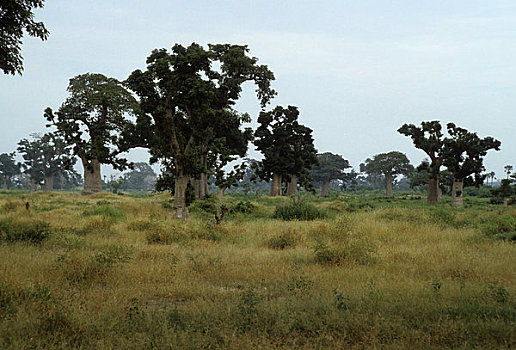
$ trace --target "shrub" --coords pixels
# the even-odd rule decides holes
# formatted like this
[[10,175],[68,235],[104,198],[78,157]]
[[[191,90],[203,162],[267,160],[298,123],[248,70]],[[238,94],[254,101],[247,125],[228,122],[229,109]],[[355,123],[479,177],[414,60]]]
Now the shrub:
[[269,248],[273,249],[282,250],[286,248],[291,247],[295,245],[295,240],[291,230],[289,228],[288,231],[281,234],[268,240],[267,245]]
[[24,241],[32,243],[40,243],[44,240],[47,239],[50,233],[50,225],[46,222],[37,220],[35,221],[23,221],[17,222],[10,219],[2,219],[0,222],[0,241],[14,242],[17,241]]
[[255,207],[250,201],[240,201],[230,208],[230,212],[233,213],[238,213],[249,214],[252,212]]
[[485,217],[481,219],[481,225],[480,225],[482,233],[490,236],[502,234],[506,234],[511,232],[516,231],[516,218],[510,216],[510,215],[505,214],[503,215],[492,215]]
[[376,246],[363,237],[354,236],[346,238],[345,240],[331,246],[323,242],[318,242],[314,249],[315,259],[316,263],[340,266],[356,264],[361,265],[367,265],[376,262],[375,252],[376,254]]
[[276,218],[289,221],[292,220],[304,220],[308,221],[318,219],[322,219],[326,217],[326,213],[313,205],[302,200],[292,200],[290,204],[285,206],[277,206],[272,218]]

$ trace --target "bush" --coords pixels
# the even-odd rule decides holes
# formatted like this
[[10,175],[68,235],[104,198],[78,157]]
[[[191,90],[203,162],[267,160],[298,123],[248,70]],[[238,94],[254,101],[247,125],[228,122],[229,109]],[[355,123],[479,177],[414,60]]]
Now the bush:
[[510,233],[511,232],[516,231],[516,218],[512,217],[506,214],[504,215],[491,215],[482,219],[481,220],[481,229],[482,233],[490,236]]
[[314,250],[316,263],[340,266],[357,264],[360,265],[366,265],[376,262],[376,246],[372,243],[363,237],[353,236],[355,237],[348,237],[341,242],[336,243],[331,246],[323,242],[318,242]]
[[0,241],[12,242],[19,241],[24,241],[37,244],[48,238],[50,231],[50,225],[43,221],[37,221],[17,222],[10,219],[4,219],[0,221]]
[[237,213],[250,214],[253,210],[256,207],[249,201],[240,201],[230,208],[230,212],[233,213]]
[[267,242],[267,246],[272,249],[282,250],[286,248],[291,247],[295,245],[295,240],[293,235],[290,229],[288,231],[283,233],[278,236],[272,238]]
[[326,213],[322,211],[313,205],[302,200],[292,200],[290,204],[285,206],[277,206],[272,218],[276,218],[289,221],[292,220],[304,220],[308,221],[318,219],[322,219],[326,217]]

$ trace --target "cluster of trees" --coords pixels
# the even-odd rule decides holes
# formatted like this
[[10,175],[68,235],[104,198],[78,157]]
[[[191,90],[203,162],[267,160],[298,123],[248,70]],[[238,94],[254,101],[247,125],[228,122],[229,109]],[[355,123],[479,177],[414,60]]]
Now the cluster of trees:
[[60,137],[54,133],[47,133],[42,136],[38,134],[31,134],[31,139],[23,139],[19,141],[17,150],[24,160],[19,163],[15,161],[16,152],[0,154],[0,174],[2,177],[2,188],[9,189],[13,187],[20,188],[29,188],[33,190],[40,188],[46,191],[51,191],[55,188],[65,189],[69,189],[77,185],[80,181],[80,175],[76,173],[73,167],[75,163],[75,159],[71,152],[71,147]]
[[[124,82],[98,74],[87,73],[71,78],[67,89],[70,95],[56,111],[46,108],[44,115],[49,124],[56,127],[57,132],[21,140],[18,149],[24,160],[21,164],[14,161],[14,153],[0,155],[0,171],[4,188],[8,188],[16,176],[21,173],[30,179],[33,188],[38,185],[50,191],[54,186],[54,178],[76,179],[78,175],[73,170],[76,155],[81,161],[84,169],[84,195],[102,190],[101,164],[109,164],[119,171],[135,167],[122,154],[132,148],[143,147],[149,150],[152,162],[161,162],[162,174],[157,183],[160,188],[174,190],[174,217],[188,218],[186,195],[188,187],[192,187],[196,198],[204,198],[209,192],[208,179],[212,177],[221,197],[227,188],[241,184],[245,192],[253,182],[270,182],[270,196],[297,195],[299,186],[311,191],[314,184],[321,186],[321,196],[327,196],[330,183],[337,182],[343,187],[362,182],[377,186],[383,182],[388,196],[392,196],[392,185],[398,176],[410,177],[411,186],[426,183],[428,187],[428,204],[436,204],[440,195],[440,177],[452,177],[452,205],[461,206],[464,185],[481,184],[487,176],[493,181],[494,174],[484,174],[483,159],[489,149],[499,150],[500,142],[490,137],[482,138],[452,123],[446,125],[449,137],[445,138],[439,121],[422,122],[420,127],[410,124],[403,125],[397,132],[412,138],[415,146],[425,152],[431,160],[421,163],[415,170],[404,154],[396,151],[378,154],[359,166],[365,176],[356,173],[342,156],[329,153],[318,154],[313,143],[312,130],[298,122],[299,112],[296,106],[278,107],[268,111],[264,110],[277,93],[270,87],[275,75],[264,65],[259,65],[256,57],[249,56],[247,46],[226,44],[210,45],[206,48],[194,43],[187,47],[177,44],[169,51],[162,49],[153,51],[147,59],[147,69],[135,70]],[[1,4],[0,65],[5,74],[21,74],[23,68],[20,48],[24,31],[43,40],[49,36],[43,23],[35,22],[33,10],[43,6],[43,1],[10,0]],[[259,126],[256,131],[242,127],[252,119],[247,113],[239,113],[234,107],[246,82],[253,83],[262,109],[258,118]],[[137,164],[136,169],[110,184],[116,188],[149,186],[155,173]],[[263,156],[262,160],[239,163],[229,173],[225,170],[230,163],[246,155],[249,142],[253,142]],[[506,169],[508,176],[502,187],[510,188],[510,167]],[[443,165],[448,173],[440,171]]]
[[499,150],[501,142],[491,137],[479,138],[477,134],[457,126],[453,123],[448,123],[446,127],[449,137],[444,137],[443,128],[439,121],[422,122],[420,127],[413,124],[405,124],[399,128],[398,132],[411,138],[415,147],[424,151],[430,159],[428,166],[422,165],[418,167],[418,171],[426,171],[428,183],[427,202],[431,204],[436,204],[440,198],[439,177],[441,173],[441,167],[445,166],[453,177],[452,192],[452,206],[463,206],[463,192],[464,184],[471,185],[478,185],[482,183],[488,174],[483,174],[484,169],[483,160],[488,151],[492,149]]

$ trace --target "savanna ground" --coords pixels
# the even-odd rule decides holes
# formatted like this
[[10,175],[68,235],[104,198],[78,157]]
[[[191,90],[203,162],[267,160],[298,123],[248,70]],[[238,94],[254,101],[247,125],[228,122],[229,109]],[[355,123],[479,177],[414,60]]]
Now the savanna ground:
[[465,209],[454,209],[445,204],[434,207],[426,206],[423,198],[406,195],[391,199],[379,197],[342,195],[328,199],[306,199],[317,208],[304,208],[309,215],[326,217],[310,221],[286,221],[273,217],[275,207],[290,204],[288,198],[248,197],[226,197],[228,213],[220,225],[214,224],[211,203],[193,203],[190,221],[174,221],[172,217],[170,197],[166,195],[138,196],[103,194],[83,197],[75,193],[37,193],[1,192],[0,200],[0,349],[74,348],[95,349],[176,349],[221,348],[225,349],[316,348],[516,348],[516,209],[492,205],[480,199],[467,198]]

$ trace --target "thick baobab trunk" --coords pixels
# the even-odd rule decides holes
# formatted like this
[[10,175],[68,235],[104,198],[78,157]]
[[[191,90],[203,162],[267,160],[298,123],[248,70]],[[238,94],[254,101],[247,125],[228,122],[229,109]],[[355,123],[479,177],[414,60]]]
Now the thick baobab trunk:
[[427,203],[433,205],[438,203],[439,191],[439,179],[437,178],[431,178],[429,181],[427,195]]
[[53,176],[45,176],[44,181],[43,187],[43,191],[52,191],[53,189]]
[[386,186],[386,196],[389,197],[393,197],[392,186],[392,175],[391,173],[387,173],[385,174]]
[[274,173],[273,176],[271,186],[270,196],[281,196],[282,193],[281,192],[282,178],[280,174],[276,173]]
[[219,187],[218,190],[217,196],[220,201],[222,201],[224,196],[224,193],[226,189],[225,187]]
[[83,158],[82,161],[84,169],[84,187],[82,193],[84,195],[88,195],[100,192],[102,191],[101,173],[100,162],[96,159],[92,159],[89,161],[90,169],[88,166],[88,160],[85,158]]
[[328,197],[329,195],[329,182],[328,180],[324,180],[321,189],[321,197]]
[[298,194],[297,181],[297,177],[298,176],[294,175],[289,176],[291,177],[290,181],[288,182],[287,191],[287,196],[296,196],[296,198]]
[[174,208],[173,206],[174,214],[174,218],[181,219],[187,219],[189,215],[187,206],[186,201],[186,193],[188,182],[188,176],[181,172],[178,174],[176,174],[174,196]]
[[454,178],[452,187],[452,191],[451,195],[452,195],[451,205],[457,207],[463,207],[463,179],[456,179]]

